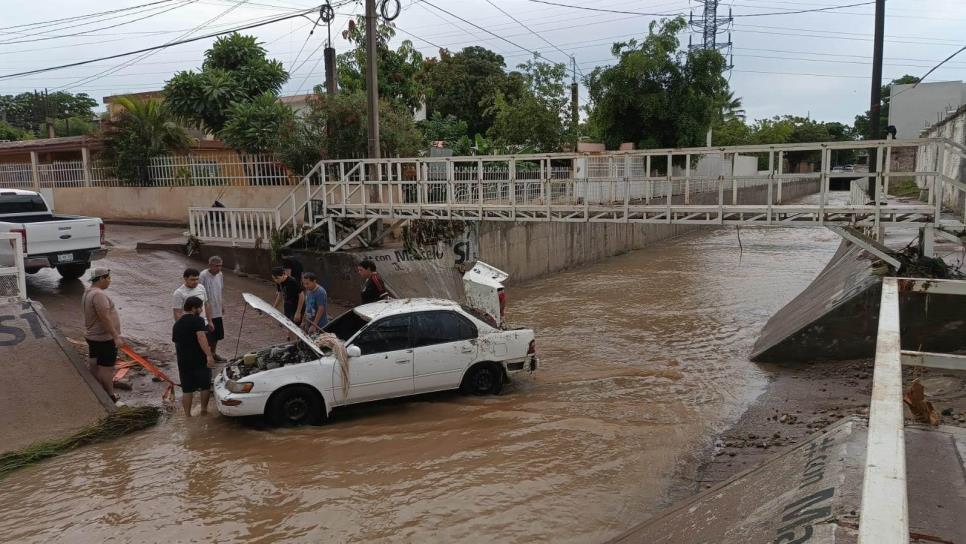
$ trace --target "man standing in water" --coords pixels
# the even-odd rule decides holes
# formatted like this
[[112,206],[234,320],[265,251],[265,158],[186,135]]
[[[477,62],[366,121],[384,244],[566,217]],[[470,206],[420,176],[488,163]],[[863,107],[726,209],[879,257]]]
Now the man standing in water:
[[119,348],[125,345],[121,337],[119,317],[115,305],[105,291],[111,284],[110,270],[102,268],[94,268],[90,275],[91,286],[83,293],[82,303],[85,325],[85,337],[89,352],[88,368],[114,402],[119,402],[114,392],[113,384],[114,370]]
[[207,340],[208,329],[201,315],[204,304],[199,297],[191,296],[186,299],[183,306],[183,312],[172,328],[172,339],[176,347],[177,362],[182,392],[182,404],[186,417],[190,417],[194,393],[200,390],[201,415],[206,415],[209,402],[212,376],[211,369],[216,364]]
[[299,305],[296,311],[296,323],[304,310],[304,316],[302,316],[302,328],[310,335],[321,331],[322,327],[326,326],[328,322],[327,307],[327,293],[323,287],[319,285],[317,276],[311,272],[305,272],[302,276],[303,292],[300,296]]
[[361,297],[362,304],[366,304],[378,301],[389,297],[390,295],[376,269],[375,263],[369,259],[365,259],[358,264],[357,269],[358,273],[364,280]]
[[224,276],[222,272],[223,260],[216,255],[209,258],[209,266],[199,274],[199,281],[206,291],[209,312],[208,316],[210,323],[208,339],[211,351],[217,363],[225,363],[225,359],[217,354],[217,343],[224,338],[223,309],[222,297],[224,286]]

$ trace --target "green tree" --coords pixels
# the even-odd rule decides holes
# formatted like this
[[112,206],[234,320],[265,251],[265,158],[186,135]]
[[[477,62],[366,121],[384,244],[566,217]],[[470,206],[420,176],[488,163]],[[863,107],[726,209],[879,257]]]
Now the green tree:
[[[165,101],[171,111],[195,126],[219,135],[231,119],[234,111],[251,111],[238,109],[239,105],[251,102],[266,94],[277,96],[282,86],[289,78],[280,61],[266,59],[266,51],[255,37],[235,34],[219,37],[207,52],[200,72],[188,71],[179,72],[168,81],[164,89]],[[234,134],[252,127],[240,127],[236,125],[233,129]],[[265,120],[261,115],[251,115],[250,120]]]
[[133,184],[149,185],[148,166],[150,158],[186,150],[193,142],[174,114],[159,100],[140,101],[127,97],[120,97],[116,103],[123,108],[116,120],[107,124],[103,131],[106,158],[112,163],[119,178]]
[[[883,137],[885,129],[889,124],[888,122],[892,84],[893,85],[911,84],[919,82],[919,78],[915,76],[907,74],[899,78],[892,80],[889,84],[882,86],[880,90],[882,103],[879,116],[879,125]],[[870,122],[871,116],[871,110],[867,110],[865,113],[856,116],[854,122],[853,127],[854,135],[866,140],[869,136],[871,128]]]
[[430,115],[437,113],[445,117],[451,115],[465,121],[470,135],[485,134],[492,124],[495,113],[492,109],[497,92],[502,92],[505,98],[511,102],[522,93],[525,87],[523,76],[518,73],[506,74],[504,57],[480,46],[472,46],[455,53],[441,50],[439,59],[429,59],[425,64],[422,78],[427,99],[427,110]]
[[[423,57],[413,46],[411,41],[404,39],[396,50],[389,46],[389,41],[396,35],[392,23],[380,23],[377,28],[378,76],[379,97],[405,105],[413,113],[421,107],[423,93],[420,75],[423,65]],[[338,81],[341,91],[352,93],[366,90],[366,66],[365,17],[360,15],[355,21],[351,21],[347,30],[343,32],[343,37],[355,46],[354,48],[337,56]]]
[[[293,119],[290,127],[285,130],[275,149],[276,156],[296,172],[304,172],[305,167],[322,159],[346,159],[364,157],[368,150],[366,95],[362,91],[353,93],[340,93],[333,95],[318,95],[310,104],[310,111],[301,119]],[[417,129],[410,113],[404,106],[385,100],[380,100],[380,144],[384,156],[413,156],[424,145],[423,137]]]
[[71,128],[71,134],[88,133],[79,131],[83,122],[90,129],[90,120],[94,117],[93,110],[98,102],[85,93],[74,94],[61,91],[48,94],[46,98],[40,93],[31,92],[0,96],[0,120],[4,120],[13,127],[30,132],[39,137],[47,137],[46,124],[48,120],[56,125],[59,120],[70,119],[70,124],[76,124],[78,129]]
[[614,66],[596,68],[586,79],[592,104],[590,126],[608,146],[615,147],[623,142],[635,142],[640,148],[697,146],[704,143],[708,129],[720,114],[721,97],[726,93],[727,83],[721,75],[725,62],[720,53],[714,50],[680,51],[677,35],[688,25],[683,16],[675,19],[651,23],[648,35],[641,41],[634,40],[614,44],[611,51],[618,61]]
[[542,101],[534,95],[529,93],[511,102],[505,99],[502,93],[498,93],[493,107],[494,121],[487,134],[498,147],[511,148],[516,146],[541,152],[558,151],[564,133],[559,112],[552,110]]
[[294,117],[294,111],[287,105],[279,102],[276,95],[267,92],[249,101],[237,102],[230,108],[227,122],[219,134],[223,141],[236,149],[250,153],[256,153],[274,148],[283,129],[289,126]]
[[468,126],[466,122],[459,119],[452,115],[443,116],[437,111],[430,118],[416,124],[422,134],[424,139],[428,142],[444,141],[448,147],[452,149],[455,155],[469,155],[472,142],[468,133]]
[[13,126],[0,120],[0,141],[12,141],[32,139],[33,135],[29,132]]

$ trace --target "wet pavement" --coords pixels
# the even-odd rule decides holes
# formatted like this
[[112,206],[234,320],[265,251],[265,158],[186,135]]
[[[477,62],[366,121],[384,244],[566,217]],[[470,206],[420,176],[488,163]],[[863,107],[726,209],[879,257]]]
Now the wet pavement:
[[[741,229],[741,252],[736,229],[707,230],[508,290],[511,322],[535,328],[542,369],[533,376],[519,379],[499,397],[466,397],[448,393],[339,410],[324,427],[277,430],[218,416],[186,420],[177,413],[156,427],[132,437],[84,449],[15,473],[5,480],[0,496],[0,539],[13,542],[204,541],[289,542],[593,542],[616,536],[665,504],[674,485],[692,481],[716,434],[731,425],[766,385],[766,374],[746,358],[765,320],[809,283],[840,244],[833,232],[817,229]],[[164,253],[137,253],[120,246],[105,263],[115,271],[114,294],[123,313],[125,334],[149,344],[166,342],[171,319],[166,297],[178,284],[184,259]],[[66,311],[76,307],[81,284],[62,284],[45,272],[29,280],[33,295],[48,305],[67,330],[78,322]],[[246,327],[240,349],[282,336],[279,331]],[[266,296],[272,286],[229,275],[230,301],[241,287]],[[240,307],[229,303],[228,330],[238,326]]]

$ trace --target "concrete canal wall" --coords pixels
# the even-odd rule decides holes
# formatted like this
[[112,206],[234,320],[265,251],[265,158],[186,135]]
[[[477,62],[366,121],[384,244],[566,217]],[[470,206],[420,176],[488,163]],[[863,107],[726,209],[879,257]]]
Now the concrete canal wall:
[[[526,281],[566,269],[594,263],[615,255],[646,247],[651,244],[703,227],[665,224],[576,223],[500,222],[485,222],[479,225],[475,255],[481,260],[509,273],[511,283]],[[818,180],[803,180],[783,183],[783,203],[819,191]],[[738,194],[738,204],[765,203],[767,196],[767,186],[740,188]],[[691,197],[691,204],[718,204],[718,193],[697,193]],[[731,203],[731,192],[726,190],[725,201]],[[675,197],[673,203],[681,203],[679,197]],[[662,199],[651,201],[661,205]]]

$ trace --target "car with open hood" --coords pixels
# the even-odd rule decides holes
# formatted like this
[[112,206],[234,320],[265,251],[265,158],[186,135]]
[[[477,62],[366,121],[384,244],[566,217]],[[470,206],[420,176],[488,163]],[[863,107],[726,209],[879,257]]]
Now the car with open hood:
[[227,416],[265,416],[271,424],[283,426],[322,422],[335,408],[352,404],[458,389],[469,394],[498,394],[515,374],[534,371],[538,367],[533,330],[527,329],[500,329],[489,314],[449,300],[424,298],[392,299],[359,306],[339,316],[328,324],[321,335],[309,336],[272,306],[255,295],[246,293],[242,296],[248,305],[280,322],[297,339],[288,343],[266,347],[233,360],[215,379],[214,390],[218,411]]

